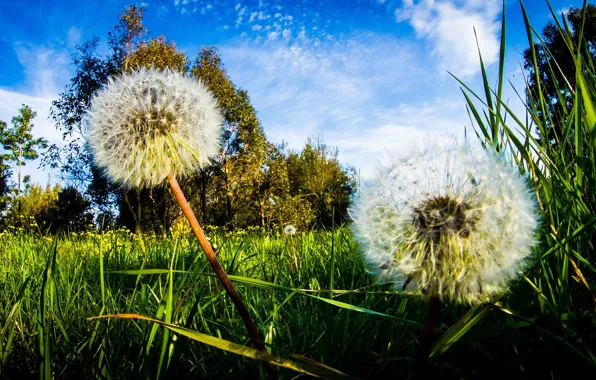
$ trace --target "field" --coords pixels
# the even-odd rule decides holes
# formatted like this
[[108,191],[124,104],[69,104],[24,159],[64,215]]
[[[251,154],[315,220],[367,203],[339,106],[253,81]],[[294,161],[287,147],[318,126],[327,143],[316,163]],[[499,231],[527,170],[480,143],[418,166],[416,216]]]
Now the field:
[[[53,377],[107,377],[111,378],[164,377],[254,378],[264,373],[259,361],[244,358],[137,319],[87,319],[91,317],[122,313],[139,314],[226,340],[250,346],[245,329],[230,301],[210,273],[210,268],[195,240],[183,231],[170,238],[139,238],[122,230],[101,234],[69,235],[56,240],[31,233],[4,233],[0,239],[2,250],[0,265],[2,340],[2,375],[9,379],[33,376],[38,371],[50,371]],[[220,259],[238,287],[273,355],[309,364],[293,354],[302,355],[352,376],[363,378],[407,377],[412,370],[425,312],[423,301],[400,295],[384,284],[377,284],[364,270],[360,254],[349,230],[342,228],[335,231],[299,233],[291,237],[254,230],[229,233],[213,230],[208,234],[217,247]],[[594,346],[592,316],[589,310],[561,315],[561,324],[586,330],[572,330],[577,340],[573,343],[558,338],[555,322],[546,318],[515,317],[495,304],[471,309],[464,306],[445,305],[441,313],[440,333],[445,334],[437,343],[432,361],[440,376],[458,378],[465,374],[545,374],[553,370],[568,370],[594,365],[576,345],[584,337],[583,346]],[[511,309],[526,315],[545,304],[527,283],[521,283],[510,301]],[[292,378],[296,373],[282,368],[280,378]],[[328,377],[340,376],[327,371],[320,373]],[[293,265],[294,252],[298,260],[298,271]]]

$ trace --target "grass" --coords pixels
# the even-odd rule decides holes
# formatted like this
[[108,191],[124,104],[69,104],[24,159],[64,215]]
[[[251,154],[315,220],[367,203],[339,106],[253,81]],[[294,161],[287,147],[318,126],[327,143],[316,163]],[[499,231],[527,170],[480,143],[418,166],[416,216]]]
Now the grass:
[[[0,303],[2,375],[10,379],[38,373],[45,378],[78,376],[116,378],[196,377],[229,378],[264,376],[263,369],[254,358],[245,329],[232,304],[218,284],[194,239],[186,232],[167,239],[139,238],[121,230],[104,234],[69,235],[57,240],[32,233],[9,233],[1,236],[0,283],[4,291]],[[341,228],[333,232],[310,232],[288,237],[258,231],[230,233],[212,231],[209,235],[219,248],[218,253],[262,332],[273,356],[286,361],[279,377],[290,378],[296,374],[291,369],[332,378],[342,375],[301,358],[298,354],[355,377],[407,377],[412,370],[425,307],[424,302],[398,294],[365,273],[358,250],[349,230]],[[583,348],[573,341],[562,341],[553,321],[508,315],[493,304],[467,310],[466,306],[448,305],[444,308],[439,329],[443,336],[434,349],[433,363],[443,377],[458,378],[467,373],[494,374],[504,357],[510,360],[505,372],[522,373],[553,369],[533,362],[536,349],[560,352],[559,363],[563,358],[577,366],[594,366],[594,361],[586,358]],[[575,312],[560,316],[570,326],[586,326],[574,334],[585,337],[584,346],[592,344],[589,337],[594,335],[591,312]],[[520,304],[527,304],[533,288],[521,282],[515,295],[526,293]],[[132,319],[87,319],[121,313],[136,314]],[[138,317],[152,318],[170,326],[170,331]],[[293,246],[298,259],[300,269],[294,270]],[[506,309],[518,312],[522,306],[515,304]]]
[[[213,275],[195,240],[186,231],[178,231],[170,238],[137,237],[124,231],[55,237],[16,231],[0,234],[0,376],[11,378],[36,377],[168,378],[173,377],[239,378],[265,376],[261,360],[278,364],[280,378],[294,378],[301,373],[330,378],[407,378],[413,371],[425,310],[424,301],[398,294],[388,284],[377,284],[364,270],[358,248],[348,228],[339,228],[333,231],[306,232],[290,237],[257,230],[226,233],[216,230],[208,231],[221,259],[264,337],[270,353],[266,355],[252,349],[238,315]],[[491,88],[487,72],[481,62],[484,87],[481,95],[460,82],[477,136],[487,148],[507,153],[534,185],[543,222],[533,264],[509,294],[491,303],[472,307],[449,304],[442,306],[438,336],[431,350],[431,364],[439,378],[507,376],[564,378],[596,370],[596,276],[594,244],[596,240],[596,106],[596,72],[593,62],[582,58],[564,23],[559,25],[577,69],[575,80],[556,84],[573,101],[556,121],[564,127],[556,145],[536,138],[535,130],[546,136],[553,120],[545,110],[547,100],[540,91],[528,96],[528,123],[514,114],[502,100],[505,47],[502,43],[496,89]],[[539,35],[531,26],[524,9],[529,45],[533,50]],[[559,70],[554,62],[550,70]]]
[[[9,331],[15,336],[5,348],[2,373],[10,378],[20,371],[50,371],[56,375],[84,373],[91,376],[102,374],[111,377],[181,373],[212,377],[259,373],[260,367],[253,362],[183,338],[144,321],[110,319],[88,321],[89,317],[120,313],[133,313],[150,317],[226,340],[248,344],[244,329],[235,310],[215,281],[193,238],[187,235],[176,238],[145,241],[122,232],[101,235],[69,236],[57,241],[31,234],[6,234],[1,239],[3,250],[0,267],[0,282],[5,289],[0,316],[3,328],[3,343],[8,341]],[[341,228],[334,233],[310,233],[293,236],[293,243],[284,237],[255,232],[226,235],[214,232],[211,236],[218,246],[220,259],[236,284],[271,348],[272,354],[289,358],[294,352],[363,377],[373,364],[385,357],[412,356],[421,314],[405,311],[413,301],[387,291],[383,286],[373,286],[379,294],[370,292],[373,279],[364,273],[359,255],[348,231]],[[335,271],[333,282],[338,289],[359,291],[330,293],[319,290],[328,288],[332,277],[329,271],[332,240]],[[402,363],[389,361],[378,369],[402,367]],[[299,261],[299,270],[293,269],[292,243]]]

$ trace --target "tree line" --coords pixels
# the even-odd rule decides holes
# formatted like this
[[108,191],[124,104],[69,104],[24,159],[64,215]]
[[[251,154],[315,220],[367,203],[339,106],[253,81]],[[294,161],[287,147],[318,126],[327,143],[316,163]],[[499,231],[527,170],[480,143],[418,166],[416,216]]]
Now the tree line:
[[[290,224],[302,229],[317,227],[324,228],[343,223],[347,218],[347,208],[357,183],[354,169],[340,164],[337,149],[328,146],[318,137],[309,138],[301,151],[288,150],[286,144],[276,145],[268,140],[247,92],[234,84],[228,74],[217,49],[212,46],[202,47],[193,61],[163,36],[148,38],[148,30],[143,23],[143,7],[130,6],[125,8],[114,28],[108,32],[109,53],[104,56],[98,55],[99,38],[95,36],[77,48],[73,56],[74,74],[66,88],[52,104],[50,117],[63,137],[62,143],[49,145],[43,138],[34,139],[30,131],[35,112],[24,105],[12,122],[14,128],[7,128],[6,123],[0,123],[0,139],[6,154],[0,155],[0,189],[3,225],[29,227],[46,228],[53,232],[61,230],[77,230],[99,226],[124,226],[135,232],[167,233],[181,215],[165,186],[139,190],[125,189],[113,183],[95,166],[85,140],[85,116],[93,96],[111,77],[142,68],[169,69],[200,79],[213,93],[219,103],[224,119],[221,149],[211,165],[179,181],[203,224],[220,226],[230,229],[254,226],[277,228]],[[67,188],[42,188],[27,182],[22,192],[21,169],[26,160],[35,159],[42,150],[42,165],[58,169]],[[10,184],[11,169],[17,170],[17,184]]]
[[[301,151],[288,150],[286,144],[276,145],[268,141],[247,92],[232,83],[216,47],[204,46],[193,60],[163,36],[148,38],[148,30],[143,23],[143,7],[129,6],[121,14],[115,27],[108,32],[109,53],[104,56],[98,55],[99,38],[95,36],[77,48],[73,58],[75,72],[65,90],[52,105],[50,116],[63,137],[63,143],[50,145],[42,138],[34,138],[31,131],[36,112],[24,104],[8,126],[6,122],[0,122],[0,226],[43,227],[53,232],[66,229],[75,230],[100,226],[124,226],[135,232],[150,231],[164,234],[181,216],[165,186],[138,191],[122,188],[110,182],[94,164],[85,142],[85,115],[92,97],[111,77],[144,67],[175,70],[200,79],[213,93],[219,102],[224,118],[221,150],[211,166],[179,181],[203,224],[221,226],[231,229],[252,226],[275,228],[290,224],[302,229],[340,224],[347,220],[347,208],[357,184],[354,168],[340,165],[337,149],[328,146],[318,137],[309,138]],[[551,20],[543,29],[534,51],[528,48],[523,53],[523,63],[528,86],[526,97],[528,107],[532,108],[539,97],[544,97],[548,123],[536,134],[555,148],[562,139],[574,138],[573,131],[565,127],[573,93],[576,65],[570,57],[568,43],[557,30],[557,25]],[[581,24],[583,10],[572,7],[565,12],[570,40],[578,44],[586,62],[596,62],[596,5],[587,5],[585,23]],[[39,156],[41,151],[43,165],[58,169],[68,187],[43,188],[30,183],[30,178],[20,175],[26,162]],[[17,181],[13,184],[10,179],[16,169]],[[540,76],[534,70],[535,59]]]

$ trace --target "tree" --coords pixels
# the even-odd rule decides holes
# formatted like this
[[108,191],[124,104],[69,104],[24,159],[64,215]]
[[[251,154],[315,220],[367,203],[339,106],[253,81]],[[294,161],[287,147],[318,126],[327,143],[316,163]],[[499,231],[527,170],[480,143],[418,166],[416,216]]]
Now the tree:
[[73,59],[75,70],[74,74],[66,88],[52,104],[50,111],[50,116],[55,123],[56,129],[62,132],[64,142],[63,146],[51,145],[43,160],[44,164],[56,168],[60,168],[64,180],[78,184],[77,187],[86,187],[97,177],[94,172],[92,159],[84,138],[85,128],[84,117],[89,108],[93,95],[107,82],[109,78],[122,72],[133,49],[140,44],[142,36],[148,32],[142,24],[142,7],[130,6],[120,15],[118,24],[108,34],[109,45],[111,52],[105,57],[97,56],[97,49],[99,45],[99,38],[95,36],[89,41],[77,47]]
[[[215,224],[223,224],[232,228],[253,225],[266,226],[266,217],[265,206],[269,197],[274,194],[281,196],[287,192],[287,172],[285,163],[276,147],[268,141],[260,121],[246,91],[238,88],[231,82],[216,48],[211,46],[202,48],[191,70],[192,74],[203,81],[214,94],[222,110],[224,118],[222,141],[222,149],[211,168],[201,173],[201,207],[204,211],[208,208],[216,210]],[[212,193],[210,205],[207,204],[208,193]]]
[[0,155],[0,215],[5,210],[9,197],[8,199],[9,190],[10,192],[9,180],[12,174],[11,170],[9,165],[5,164],[4,159],[5,161],[4,155]]
[[40,217],[44,226],[49,229],[50,232],[55,233],[59,231],[78,232],[88,230],[90,226],[93,226],[93,215],[89,210],[90,203],[82,196],[76,188],[71,186],[61,190],[58,194],[57,198],[53,205],[43,214]]
[[1,130],[0,141],[4,149],[10,151],[7,157],[8,161],[13,161],[17,167],[17,196],[21,196],[21,184],[22,168],[26,163],[26,161],[38,158],[38,154],[37,149],[43,149],[47,148],[47,140],[40,138],[35,139],[31,132],[33,126],[32,121],[36,116],[36,112],[32,110],[29,106],[23,104],[19,110],[19,115],[12,118],[12,128],[6,128],[5,123]]
[[44,217],[50,209],[54,206],[61,189],[57,184],[53,189],[48,186],[45,189],[39,186],[31,185],[22,195],[11,199],[9,203],[9,208],[2,222],[3,227],[12,226],[17,228],[32,229],[42,228],[45,226]]
[[98,38],[94,39],[80,47],[75,58],[75,74],[65,92],[53,103],[52,116],[68,142],[64,150],[53,146],[45,161],[57,167],[61,167],[66,178],[77,183],[77,188],[86,188],[85,195],[92,201],[94,210],[108,216],[114,209],[118,210],[118,223],[138,232],[152,230],[156,233],[167,233],[180,213],[164,185],[149,189],[127,191],[112,183],[95,167],[84,140],[84,115],[94,94],[111,76],[142,68],[168,69],[191,75],[200,80],[209,88],[217,99],[224,118],[220,153],[213,159],[213,165],[179,181],[189,201],[200,206],[202,223],[231,227],[262,226],[277,226],[287,222],[306,226],[313,221],[311,202],[300,194],[292,195],[286,157],[280,149],[268,141],[261,123],[246,91],[239,88],[229,78],[217,49],[213,47],[203,47],[189,68],[189,59],[173,43],[162,36],[154,39],[144,40],[147,29],[142,25],[143,8],[128,7],[120,16],[119,22],[109,34],[110,54],[103,58],[97,56]]
[[343,168],[339,162],[337,148],[333,149],[329,147],[319,138],[309,138],[301,152],[290,152],[287,157],[288,174],[290,182],[290,194],[308,200],[314,213],[314,224],[321,227],[328,227],[334,224],[340,224],[348,218],[347,211],[351,196],[356,190],[355,172],[353,168]]
[[[560,140],[569,136],[562,136],[563,126],[566,122],[565,115],[569,114],[572,103],[572,91],[575,87],[575,65],[569,49],[556,24],[551,21],[542,30],[542,43],[535,44],[536,68],[534,64],[534,60],[531,48],[526,49],[523,54],[524,58],[524,67],[527,73],[528,85],[526,92],[528,107],[542,95],[545,101],[547,115],[543,115],[541,110],[537,110],[538,116],[548,120],[546,126],[547,136],[539,136],[556,145]],[[581,52],[585,61],[596,62],[596,5],[589,4],[586,8],[586,15],[583,33]],[[576,45],[579,41],[579,34],[582,29],[582,9],[572,7],[565,14],[570,26],[571,39]]]

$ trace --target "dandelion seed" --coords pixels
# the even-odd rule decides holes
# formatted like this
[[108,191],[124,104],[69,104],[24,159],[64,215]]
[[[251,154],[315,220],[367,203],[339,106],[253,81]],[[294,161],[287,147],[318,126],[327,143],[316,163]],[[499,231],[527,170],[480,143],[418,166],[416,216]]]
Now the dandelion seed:
[[516,278],[524,268],[533,246],[538,223],[535,200],[523,177],[501,157],[454,142],[442,145],[435,143],[413,153],[404,159],[394,159],[391,166],[380,169],[376,179],[364,185],[350,211],[356,236],[365,248],[364,256],[369,269],[385,281],[394,282],[397,288],[405,292],[470,304],[485,302],[506,292],[510,281]]
[[176,178],[191,173],[199,167],[207,165],[211,157],[219,152],[222,119],[214,98],[201,82],[173,71],[140,70],[111,80],[93,99],[88,117],[89,127],[87,138],[97,165],[102,168],[113,181],[128,187],[151,187],[161,184],[167,178],[173,194],[182,210],[214,271],[232,300],[248,330],[255,345],[262,352],[267,352],[259,332],[247,309],[216,256],[183,193]]
[[296,232],[296,228],[292,225],[287,225],[284,229],[284,234],[289,235],[294,235]]
[[214,98],[201,82],[173,71],[141,70],[130,74],[111,79],[107,85],[93,97],[88,119],[89,127],[87,137],[97,165],[103,168],[112,180],[129,187],[151,187],[161,184],[170,173],[177,177],[186,175],[196,170],[198,166],[208,165],[210,157],[218,153],[221,131],[222,117]]

